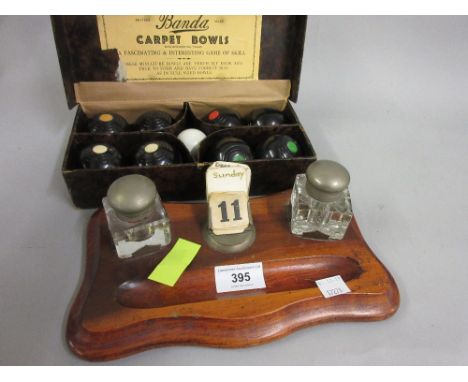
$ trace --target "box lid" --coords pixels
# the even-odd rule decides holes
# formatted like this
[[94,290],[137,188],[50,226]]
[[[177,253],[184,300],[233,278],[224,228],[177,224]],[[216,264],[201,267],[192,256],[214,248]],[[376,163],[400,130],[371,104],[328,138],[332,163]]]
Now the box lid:
[[[290,100],[297,101],[307,16],[52,16],[52,25],[68,104],[71,109],[76,103],[74,84],[79,82],[112,81],[200,80],[199,73],[207,80],[220,79],[248,79],[257,80],[285,79],[291,82]],[[180,70],[171,79],[172,73],[166,68],[177,67],[182,69],[184,65],[192,69],[198,56],[197,70]],[[240,73],[251,64],[249,76],[230,77],[225,73]],[[206,61],[207,71],[200,71],[201,65]],[[170,64],[164,68],[160,64],[165,62]],[[165,70],[164,74],[159,68],[155,69],[159,65]],[[203,56],[202,63],[199,56]]]

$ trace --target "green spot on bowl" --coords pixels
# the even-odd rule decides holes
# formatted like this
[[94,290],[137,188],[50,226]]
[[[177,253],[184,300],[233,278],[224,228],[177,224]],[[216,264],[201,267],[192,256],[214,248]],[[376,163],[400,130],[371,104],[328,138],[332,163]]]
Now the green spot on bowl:
[[294,154],[298,153],[298,147],[296,143],[292,141],[289,141],[287,144],[287,146],[290,152]]

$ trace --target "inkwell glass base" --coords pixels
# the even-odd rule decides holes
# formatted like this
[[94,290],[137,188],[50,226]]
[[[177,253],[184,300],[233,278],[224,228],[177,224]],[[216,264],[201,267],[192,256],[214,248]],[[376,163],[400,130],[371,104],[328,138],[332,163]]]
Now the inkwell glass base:
[[[291,204],[292,208],[291,215],[291,232],[296,235],[302,235],[324,240],[339,240],[343,238],[350,223],[353,215],[349,191],[346,189],[338,200],[331,202],[324,202],[314,199],[307,193],[306,186],[307,179],[305,174],[298,174],[296,179],[291,197]],[[314,233],[319,235],[313,235]]]
[[158,196],[155,202],[155,207],[142,217],[138,217],[138,220],[127,219],[124,220],[118,216],[115,210],[111,207],[106,198],[102,199],[110,231],[117,253],[120,258],[127,258],[132,257],[135,252],[144,247],[149,246],[156,248],[168,245],[171,241],[171,236],[170,223],[165,210]]

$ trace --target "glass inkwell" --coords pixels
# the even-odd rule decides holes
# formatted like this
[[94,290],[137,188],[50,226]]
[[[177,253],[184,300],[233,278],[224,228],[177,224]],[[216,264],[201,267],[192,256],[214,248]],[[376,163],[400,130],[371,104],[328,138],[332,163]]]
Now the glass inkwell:
[[171,241],[170,222],[153,181],[142,175],[134,174],[121,177],[113,182],[109,188],[106,197],[102,199],[109,229],[119,258],[130,258],[140,249],[147,246],[158,248],[168,245]]
[[343,238],[353,216],[351,201],[348,187],[350,180],[350,176],[346,168],[336,162],[327,160],[318,160],[308,166],[306,173],[297,175],[291,197],[291,232],[296,235],[319,240],[339,240]]

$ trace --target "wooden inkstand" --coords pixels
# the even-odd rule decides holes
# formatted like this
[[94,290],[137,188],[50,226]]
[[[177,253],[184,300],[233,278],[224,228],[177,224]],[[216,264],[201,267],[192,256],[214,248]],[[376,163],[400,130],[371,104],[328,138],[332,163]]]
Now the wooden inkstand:
[[[205,203],[184,204],[168,202],[166,209],[170,218],[174,238],[180,237],[202,244],[201,250],[173,288],[145,279],[169,250],[145,254],[129,260],[119,259],[116,254],[103,211],[99,210],[92,216],[88,228],[86,272],[79,292],[71,309],[67,329],[67,340],[72,350],[81,357],[91,360],[107,360],[124,356],[161,345],[194,344],[222,347],[242,347],[261,344],[286,335],[300,328],[327,322],[348,321],[370,321],[386,319],[398,309],[399,293],[393,278],[365,242],[354,219],[343,240],[334,242],[305,240],[290,234],[288,214],[290,190],[250,200],[256,231],[256,239],[252,246],[244,251],[230,254],[216,252],[203,241],[203,229],[208,217]],[[266,288],[241,292],[216,293],[214,277],[214,266],[262,262]],[[351,289],[351,293],[325,299],[317,287],[314,281],[339,274]]]
[[[228,348],[258,345],[281,337],[301,328],[327,322],[383,320],[392,315],[399,306],[399,292],[392,277],[366,244],[353,218],[342,241],[311,241],[291,234],[289,213],[291,190],[296,176],[316,160],[316,153],[290,102],[297,100],[307,18],[303,16],[195,16],[167,26],[159,16],[131,16],[115,19],[110,16],[54,16],[52,22],[69,107],[78,106],[63,163],[63,175],[73,202],[78,208],[99,208],[91,217],[87,229],[86,266],[83,280],[69,312],[66,333],[67,342],[75,355],[94,361],[114,359],[159,346],[189,344]],[[211,149],[224,139],[231,137],[244,141],[253,151],[275,135],[289,136],[297,144],[295,157],[273,159],[255,156],[243,162],[252,170],[248,209],[252,232],[237,237],[239,245],[234,251],[224,250],[231,241],[220,235],[210,239],[205,181],[206,170],[212,165]],[[117,256],[101,202],[112,182],[127,174],[143,174],[156,184],[171,224],[172,242],[159,251],[142,247],[134,258],[122,259]],[[202,245],[197,255],[172,288],[146,279],[174,245],[179,237]],[[261,262],[265,287],[224,293],[217,292],[215,267]],[[139,167],[132,158],[140,146],[154,140],[162,140],[180,152],[180,163]],[[80,150],[94,144],[113,146],[121,155],[120,166],[91,170],[80,165]],[[89,130],[89,122],[98,113],[117,113],[129,122],[125,130],[112,133],[96,133]],[[137,117],[154,109],[170,114],[173,123],[160,131],[137,130]],[[224,107],[234,110],[242,121],[242,126],[224,127],[206,123],[204,117],[211,109]],[[325,299],[315,281],[341,275],[351,292]],[[279,125],[255,127],[247,118],[258,109],[275,109],[285,117]],[[183,130],[200,129],[206,136],[194,157],[177,137]],[[222,217],[231,206],[235,217],[246,214],[239,198],[225,200],[213,199]],[[154,39],[155,32],[178,36],[171,45],[139,44],[148,35]],[[200,39],[191,39],[192,35],[227,36],[221,45],[200,45]],[[199,77],[186,77],[184,73],[197,73],[197,65],[204,66]],[[187,26],[186,30],[174,30],[173,25]],[[179,40],[185,49],[177,49]]]

